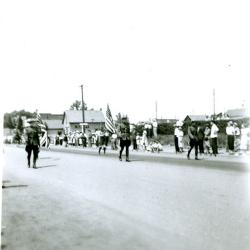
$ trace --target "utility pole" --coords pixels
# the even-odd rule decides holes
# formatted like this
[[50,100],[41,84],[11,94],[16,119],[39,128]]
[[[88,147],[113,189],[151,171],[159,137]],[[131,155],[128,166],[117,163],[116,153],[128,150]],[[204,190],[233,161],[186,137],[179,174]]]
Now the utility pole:
[[158,106],[157,108],[158,104],[156,100],[155,105],[155,110],[156,114],[155,117],[157,120],[157,113],[158,109],[157,111]]
[[82,127],[83,133],[85,133],[85,129],[84,125],[85,121],[84,108],[85,107],[83,97],[83,85],[80,85],[81,89],[82,101],[82,124],[83,122]]

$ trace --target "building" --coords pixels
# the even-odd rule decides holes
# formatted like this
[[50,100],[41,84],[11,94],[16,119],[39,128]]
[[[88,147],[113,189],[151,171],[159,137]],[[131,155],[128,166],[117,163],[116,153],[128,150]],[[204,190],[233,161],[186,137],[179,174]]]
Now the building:
[[210,116],[206,115],[187,115],[184,120],[185,123],[193,121],[209,121],[211,120]]
[[173,124],[177,122],[179,120],[177,119],[170,119],[164,118],[166,119],[156,119],[157,123],[160,124],[169,123]]
[[[68,110],[64,112],[62,122],[63,128],[66,133],[72,132],[75,131],[82,131],[82,127],[81,125],[83,121],[82,114],[82,110]],[[102,111],[92,110],[85,110],[84,112],[85,124],[86,128],[87,128],[92,131],[94,131],[101,128],[105,126],[105,118]]]
[[224,114],[224,118],[225,117],[228,119],[234,120],[238,120],[243,119],[250,118],[249,111],[247,109],[243,108],[240,108],[236,109],[231,109],[227,110]]
[[63,114],[58,114],[44,113],[40,113],[40,116],[42,120],[45,124],[47,128],[47,132],[49,137],[50,137],[51,142],[53,143],[57,134],[59,133],[63,133],[63,126],[62,122],[63,118]]

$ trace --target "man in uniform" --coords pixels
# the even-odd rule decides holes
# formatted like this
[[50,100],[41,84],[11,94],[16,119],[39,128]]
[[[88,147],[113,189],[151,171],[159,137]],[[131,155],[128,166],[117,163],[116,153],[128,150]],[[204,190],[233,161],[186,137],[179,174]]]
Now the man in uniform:
[[119,131],[120,144],[119,159],[121,162],[122,160],[122,153],[124,149],[124,146],[126,149],[126,161],[129,162],[129,146],[131,145],[130,134],[129,124],[127,120],[127,118],[122,118],[122,123],[120,124]]
[[27,128],[26,129],[26,145],[25,149],[28,155],[27,154],[28,163],[28,167],[30,167],[30,161],[32,152],[33,150],[33,168],[37,169],[36,164],[36,162],[38,158],[39,149],[40,145],[39,132],[39,128],[37,124],[36,125],[36,120],[33,119],[28,121],[30,124],[31,125]]

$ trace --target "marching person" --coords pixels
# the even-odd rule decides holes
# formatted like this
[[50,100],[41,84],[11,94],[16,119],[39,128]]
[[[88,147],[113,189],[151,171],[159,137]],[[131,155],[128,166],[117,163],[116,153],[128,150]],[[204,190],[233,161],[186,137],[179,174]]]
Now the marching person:
[[28,166],[30,169],[30,162],[32,153],[33,151],[33,168],[36,169],[36,164],[38,157],[40,144],[39,133],[40,133],[38,125],[36,124],[36,120],[33,120],[28,121],[30,124],[30,126],[26,128],[26,145],[25,149],[27,153]]
[[127,118],[122,118],[122,123],[120,125],[118,133],[119,134],[120,142],[119,160],[122,161],[122,153],[125,146],[126,154],[126,161],[129,162],[130,162],[129,157],[129,147],[131,144],[130,135],[129,124],[127,120]]
[[195,122],[191,122],[191,124],[188,128],[188,134],[190,141],[190,148],[189,148],[187,156],[188,160],[190,159],[190,154],[193,148],[195,147],[195,160],[198,160],[198,143],[197,128],[195,124]]
[[198,142],[198,147],[200,156],[203,156],[204,152],[204,138],[205,136],[204,131],[204,127],[201,125],[199,125],[197,130]]
[[99,153],[100,155],[102,148],[104,152],[104,154],[106,153],[106,149],[108,144],[109,137],[109,133],[106,130],[102,129],[99,136]]

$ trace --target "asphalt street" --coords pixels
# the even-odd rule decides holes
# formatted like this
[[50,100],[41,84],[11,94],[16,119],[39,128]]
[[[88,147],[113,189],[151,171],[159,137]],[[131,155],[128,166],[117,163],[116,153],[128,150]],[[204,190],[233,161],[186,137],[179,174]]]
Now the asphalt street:
[[131,152],[131,162],[119,161],[117,153],[108,151],[106,155],[98,155],[97,150],[87,150],[67,148],[55,148],[40,151],[37,169],[27,168],[26,155],[23,147],[7,146],[4,149],[4,158],[2,200],[2,249],[40,250],[49,249],[126,250],[140,249],[144,250],[181,249],[200,250],[205,249],[246,250],[250,249],[250,168],[247,158],[222,155],[216,157],[207,157],[199,161],[187,160],[185,154],[181,155],[166,153],[155,154]]

